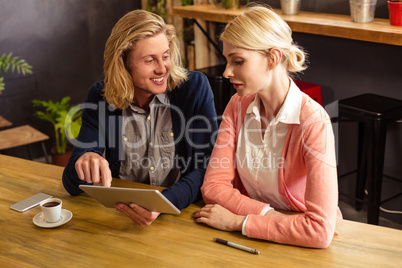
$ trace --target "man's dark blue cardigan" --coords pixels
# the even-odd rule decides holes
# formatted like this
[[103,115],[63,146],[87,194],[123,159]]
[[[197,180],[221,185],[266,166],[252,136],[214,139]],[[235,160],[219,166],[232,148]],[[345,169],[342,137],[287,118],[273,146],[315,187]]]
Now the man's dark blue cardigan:
[[[175,161],[181,172],[181,177],[179,181],[162,192],[164,196],[174,204],[180,210],[188,206],[200,197],[200,191],[207,165],[217,133],[218,128],[213,96],[209,83],[205,75],[199,72],[190,72],[188,80],[178,87],[168,93],[171,106],[171,113],[175,143]],[[80,156],[87,152],[95,152],[104,156],[108,161],[113,177],[118,179],[120,170],[122,110],[113,108],[105,102],[101,94],[104,86],[103,81],[93,84],[89,90],[82,116],[82,125],[78,139],[84,146],[75,144],[72,155],[64,171],[62,179],[65,189],[72,195],[78,195],[82,192],[77,185],[86,183],[78,178],[75,168],[75,163]]]

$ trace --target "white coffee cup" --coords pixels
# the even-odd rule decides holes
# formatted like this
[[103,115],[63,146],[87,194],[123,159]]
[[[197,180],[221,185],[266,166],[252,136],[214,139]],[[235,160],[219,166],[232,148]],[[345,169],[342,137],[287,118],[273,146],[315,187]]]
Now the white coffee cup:
[[51,223],[59,221],[61,216],[62,200],[57,198],[50,198],[41,202],[40,205],[43,214],[46,222]]

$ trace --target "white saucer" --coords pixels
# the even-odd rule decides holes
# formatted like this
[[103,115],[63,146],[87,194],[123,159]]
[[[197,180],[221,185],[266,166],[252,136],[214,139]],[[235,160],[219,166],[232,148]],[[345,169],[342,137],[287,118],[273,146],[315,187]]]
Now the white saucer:
[[56,222],[52,223],[50,223],[46,222],[44,216],[42,212],[38,213],[33,219],[33,223],[38,226],[44,228],[54,228],[62,225],[66,223],[72,218],[73,214],[69,210],[63,209],[62,208],[60,220]]

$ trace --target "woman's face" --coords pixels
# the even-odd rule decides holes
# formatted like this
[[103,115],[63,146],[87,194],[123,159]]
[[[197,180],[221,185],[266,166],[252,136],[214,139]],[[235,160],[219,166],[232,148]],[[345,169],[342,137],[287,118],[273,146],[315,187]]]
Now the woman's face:
[[128,63],[129,69],[134,85],[134,98],[138,101],[144,98],[148,98],[152,95],[160,94],[165,92],[167,87],[167,83],[170,73],[171,64],[169,43],[167,37],[163,32],[154,36],[148,37],[137,42],[133,47],[133,51],[129,54]]
[[270,82],[269,61],[268,63],[269,57],[255,51],[236,47],[226,42],[223,42],[223,54],[227,60],[227,64],[223,76],[230,79],[239,96],[244,96],[257,93],[267,88]]

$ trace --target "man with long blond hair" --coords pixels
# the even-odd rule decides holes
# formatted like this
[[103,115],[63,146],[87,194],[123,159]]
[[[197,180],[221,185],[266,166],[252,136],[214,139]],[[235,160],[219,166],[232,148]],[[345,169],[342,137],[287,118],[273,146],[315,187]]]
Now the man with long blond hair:
[[[166,24],[158,15],[142,10],[133,10],[119,20],[113,29],[106,45],[104,57],[104,80],[92,85],[83,108],[82,125],[78,139],[74,143],[74,150],[63,174],[63,183],[66,190],[73,196],[81,193],[79,184],[111,185],[112,178],[116,178],[167,187],[162,193],[169,200],[179,209],[183,209],[200,197],[200,191],[209,157],[213,147],[214,135],[217,131],[217,124],[212,92],[206,76],[198,72],[189,72],[183,68],[174,26]],[[135,204],[126,204],[118,203],[115,208],[126,215],[137,225],[149,225],[160,215],[156,212],[150,212]]]

